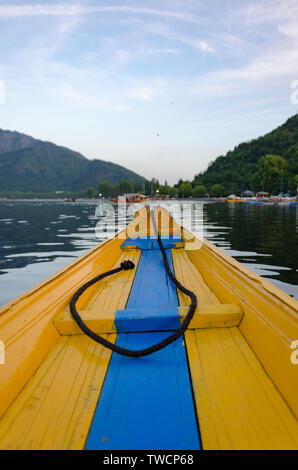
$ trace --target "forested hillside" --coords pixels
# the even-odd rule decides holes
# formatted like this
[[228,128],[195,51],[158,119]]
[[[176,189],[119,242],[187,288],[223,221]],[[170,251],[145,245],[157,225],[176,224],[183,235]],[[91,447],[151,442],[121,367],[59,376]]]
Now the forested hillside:
[[214,161],[209,164],[207,170],[195,176],[192,186],[203,185],[209,190],[213,185],[218,184],[224,188],[223,192],[226,194],[233,193],[239,194],[248,189],[255,191],[265,190],[270,192],[289,191],[294,192],[298,184],[298,114],[285,121],[286,123],[262,137],[238,145],[233,151],[229,151],[225,156],[220,156]]
[[72,192],[93,187],[97,193],[99,181],[108,182],[112,184],[118,183],[122,180],[127,180],[142,185],[144,179],[139,175],[117,164],[97,159],[89,160],[79,153],[64,147],[48,142],[44,142],[16,132],[6,131],[0,131],[0,194],[3,195],[7,192],[25,192],[42,193],[60,191],[68,191]]

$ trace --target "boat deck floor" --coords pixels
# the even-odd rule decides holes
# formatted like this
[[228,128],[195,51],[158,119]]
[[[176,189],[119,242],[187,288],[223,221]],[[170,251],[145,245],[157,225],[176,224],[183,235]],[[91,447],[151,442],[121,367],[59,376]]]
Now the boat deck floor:
[[297,426],[297,421],[240,332],[238,328],[215,328],[186,331],[186,343],[199,422],[203,449],[261,449],[265,450],[278,449],[298,449]]
[[[298,430],[297,421],[237,327],[221,328],[192,329],[186,332],[185,340],[202,445],[202,449],[298,449]],[[0,421],[0,449],[83,449],[94,414],[112,353],[82,334],[62,336]],[[98,307],[112,309],[124,308],[133,280],[133,274],[128,271],[118,276],[117,282],[109,280],[99,284],[92,294],[92,298],[85,302],[84,310],[93,310]],[[198,295],[199,305],[219,305],[219,301],[190,260],[184,250],[172,250],[174,267],[177,278]],[[131,252],[124,257],[138,262],[139,252]],[[179,293],[180,306],[188,306],[189,299]],[[116,333],[103,335],[114,343],[117,337]]]
[[[49,449],[80,449],[84,448],[86,438],[105,376],[111,355],[110,351],[82,335],[75,335],[71,336],[62,336],[37,371],[5,414],[0,423],[0,449],[24,449],[28,450]],[[115,341],[117,334],[104,335],[109,341]]]
[[[213,328],[190,330],[186,332],[185,337],[188,356],[203,449],[292,449],[298,447],[297,421],[237,327],[231,328]],[[184,250],[173,250],[173,260],[176,277],[186,286],[195,292],[199,304],[218,304],[219,300],[210,289]],[[189,298],[179,292],[179,301],[182,306],[189,304]]]

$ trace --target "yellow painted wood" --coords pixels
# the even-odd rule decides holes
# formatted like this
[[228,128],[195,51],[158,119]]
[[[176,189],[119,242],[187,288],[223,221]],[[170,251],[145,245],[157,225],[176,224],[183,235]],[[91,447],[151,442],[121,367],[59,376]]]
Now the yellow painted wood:
[[172,217],[170,213],[164,209],[160,207],[158,207],[154,209],[154,215],[156,226],[160,235],[167,235],[172,234],[176,235],[181,236],[181,225],[176,222]]
[[[135,265],[135,269],[131,270],[123,271],[115,275],[106,278],[96,284],[96,289],[93,294],[89,296],[83,307],[84,309],[93,310],[101,309],[99,311],[110,310],[114,310],[115,312],[119,309],[124,309],[131,289],[141,254],[141,250],[132,250],[128,253],[123,253],[121,250],[121,254],[117,260],[115,267],[120,265],[125,260],[131,260]],[[86,291],[87,295],[88,291]]]
[[[97,344],[85,336],[63,336],[56,344],[45,360],[0,421],[0,449],[29,449],[33,450],[56,449],[83,449],[96,406],[111,355],[111,351]],[[115,342],[116,334],[104,336],[110,341]]]
[[[108,270],[117,265],[124,256],[120,247],[124,239],[118,237],[105,241],[94,248],[78,259],[21,296],[0,309],[0,337],[5,346],[6,358],[6,365],[1,365],[0,382],[0,418],[27,382],[59,338],[59,334],[52,321],[56,314],[65,309],[75,291],[83,284],[101,272]],[[108,289],[102,294],[105,283],[98,290],[96,285],[84,294],[78,303],[78,308],[87,305],[90,298],[99,302],[103,299],[107,305],[111,296],[117,300],[115,307],[124,306],[130,289],[132,279],[119,289],[121,283],[127,274],[116,282],[114,292]],[[128,259],[133,259],[137,264],[140,253],[135,254],[131,252],[124,257]],[[119,300],[122,294],[121,303]]]
[[238,328],[211,328],[187,331],[185,336],[202,442],[204,449],[298,449],[298,425],[296,419],[264,370],[253,352],[241,334]]
[[[198,306],[203,305],[214,304],[219,306],[220,302],[214,293],[206,283],[198,270],[190,260],[185,250],[177,249],[173,249],[172,252],[173,265],[175,274],[177,278],[182,284],[184,286],[194,292],[197,297]],[[180,306],[186,306],[190,305],[190,298],[180,291],[178,289],[178,294]],[[198,311],[197,307],[196,314]]]
[[[199,306],[198,311],[195,315],[190,324],[188,329],[219,327],[230,327],[239,325],[243,314],[241,307],[230,304],[218,304],[216,305],[203,305]],[[88,328],[98,334],[113,333],[117,332],[114,321],[117,310],[84,310],[79,312],[81,317]],[[65,310],[57,315],[53,321],[56,328],[60,335],[77,335],[84,334],[72,317],[70,311]],[[181,323],[188,312],[188,307],[180,307],[179,312],[181,316]]]
[[[77,304],[77,310],[90,329],[97,333],[107,333],[116,332],[114,321],[115,314],[118,309],[124,309],[131,289],[136,269],[121,272],[98,282],[93,287],[89,296],[89,287],[85,292],[85,296],[84,300]],[[67,304],[63,311],[57,313],[53,320],[55,326],[59,333],[64,335],[79,334],[84,334],[78,326],[70,313],[69,304]],[[125,259],[131,260],[137,268],[141,252],[137,250],[131,250],[128,255],[121,253],[121,257],[116,262],[117,267]]]
[[[114,321],[116,310],[83,310],[78,312],[87,326],[87,327],[96,333],[117,333]],[[65,311],[58,314],[53,320],[55,327],[60,335],[77,335],[84,334],[77,324],[74,320],[70,312],[71,311]]]
[[[188,330],[185,337],[203,445],[207,449],[296,449],[298,436],[296,413],[298,405],[297,396],[298,368],[290,362],[291,352],[290,345],[293,339],[298,336],[298,303],[282,292],[237,262],[204,239],[199,250],[172,250],[174,268],[176,276],[185,286],[196,293],[199,305],[194,318],[198,318],[199,307],[201,303],[222,304],[230,303],[239,305],[244,312],[238,328],[213,328]],[[184,307],[190,303],[187,297],[179,293],[180,305]],[[249,346],[253,346],[254,353]]]
[[[210,328],[231,327],[238,326],[242,318],[243,314],[242,308],[239,306],[231,304],[215,304],[213,305],[199,305],[195,314],[189,325],[188,329]],[[181,322],[188,313],[188,307],[180,307],[179,310],[181,317]]]
[[202,242],[196,235],[188,230],[185,230],[184,227],[179,224],[174,220],[172,216],[168,211],[161,207],[156,207],[154,210],[154,216],[156,225],[158,229],[160,235],[174,234],[178,236],[183,238],[184,242],[184,250],[196,250],[201,248]]
[[298,381],[298,367],[292,364],[290,359],[292,352],[291,343],[298,338],[298,302],[245,267],[206,240],[205,239],[202,248],[197,251],[184,251],[194,269],[198,271],[210,289],[222,303],[236,303],[242,306],[244,314],[239,327],[242,334],[257,356],[266,371],[294,413],[298,417],[297,385]]
[[[0,448],[45,449],[83,448],[108,365],[111,352],[82,335],[64,336],[59,340],[59,335],[53,320],[59,313],[67,311],[70,299],[76,289],[88,280],[103,271],[120,265],[124,258],[132,260],[137,266],[140,255],[138,251],[124,255],[119,247],[123,240],[114,239],[100,248],[91,251],[81,259],[82,271],[76,265],[72,265],[52,280],[52,297],[47,293],[48,285],[44,283],[30,294],[25,295],[17,305],[16,314],[10,318],[11,310],[7,309],[2,318],[2,331],[12,335],[12,344],[18,345],[19,338],[28,331],[27,346],[32,356],[37,355],[40,367],[31,371],[31,379],[18,395],[14,389],[14,401],[0,421]],[[81,304],[85,309],[102,307],[114,312],[118,309],[125,308],[136,270],[121,272],[87,290]],[[37,352],[33,342],[35,334],[40,333],[41,312],[35,311],[34,321],[22,325],[23,310],[29,315],[35,304],[44,307],[47,325],[55,334],[55,341],[42,335],[36,337],[43,352],[43,341],[52,343],[44,362],[40,365],[42,355]],[[32,366],[29,356],[22,359],[18,357],[27,374]],[[19,335],[15,341],[16,332],[10,331],[13,325],[19,326]],[[117,335],[113,334],[110,340],[115,341]],[[9,383],[3,385],[9,390]],[[80,272],[86,275],[78,277]],[[69,282],[72,276],[73,282]]]
[[150,210],[148,206],[145,206],[135,213],[134,219],[126,228],[126,234],[125,238],[133,238],[147,236],[154,236],[154,230],[151,219]]
[[[129,252],[129,251],[138,249],[140,249],[136,247],[136,244],[135,246],[131,245],[125,245],[125,247],[124,245],[122,249],[124,253],[125,252]],[[176,247],[179,248],[183,248],[184,246],[184,242],[180,242],[179,241],[175,242]]]

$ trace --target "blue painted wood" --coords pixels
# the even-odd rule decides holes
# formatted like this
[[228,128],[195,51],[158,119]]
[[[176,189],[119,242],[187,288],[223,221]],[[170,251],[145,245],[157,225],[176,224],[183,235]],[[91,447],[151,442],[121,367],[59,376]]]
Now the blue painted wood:
[[[86,449],[101,450],[133,450],[137,449],[154,450],[192,450],[199,449],[200,445],[185,348],[182,338],[161,350],[143,358],[129,358],[113,353],[86,444]],[[141,316],[147,312],[153,312],[160,322],[171,322],[174,330],[180,323],[176,289],[167,276],[160,251],[155,249],[142,251],[134,282],[125,311],[118,311],[114,322],[119,326],[123,320],[127,327],[127,318],[133,311],[137,311],[135,322],[130,318],[132,332],[136,328]],[[171,333],[160,332],[128,333],[120,333],[115,344],[130,349],[143,349],[159,342]],[[173,270],[171,251],[166,249],[169,265]]]
[[[172,306],[178,306],[178,301],[176,289],[174,285],[168,277],[164,267],[162,255],[160,250],[152,250],[152,251],[144,250],[141,255],[131,292],[126,307],[128,309],[135,309],[138,307],[158,308]],[[171,253],[171,250],[166,250],[168,261],[171,269],[173,269]]]
[[[194,407],[185,351],[181,338],[165,348],[147,357],[134,359],[113,354],[85,448],[89,450],[193,450],[200,448]],[[122,347],[140,349],[148,346],[165,338],[169,333],[130,333],[118,335],[117,344]]]
[[117,332],[133,332],[156,331],[170,331],[179,328],[181,324],[179,317],[179,311],[178,307],[171,307],[149,308],[140,307],[139,309],[133,309],[117,310],[115,318],[115,324]]
[[[160,250],[158,242],[156,236],[151,236],[149,237],[143,237],[129,238],[121,244],[121,248],[124,249],[127,247],[135,247],[139,249],[146,250]],[[179,235],[173,234],[175,235],[163,235],[160,237],[162,241],[164,248],[168,249],[175,248],[178,243],[180,247],[184,245],[184,241]]]

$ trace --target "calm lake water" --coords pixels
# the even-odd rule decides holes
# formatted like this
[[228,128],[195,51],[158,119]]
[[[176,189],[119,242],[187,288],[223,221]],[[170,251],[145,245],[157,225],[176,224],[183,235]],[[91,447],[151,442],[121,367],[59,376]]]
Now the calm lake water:
[[[95,215],[97,203],[92,201],[69,203],[57,201],[0,201],[0,306],[4,304],[33,286],[108,236],[112,235],[114,227],[113,221],[95,234],[95,226],[102,219]],[[256,206],[247,204],[209,203],[193,203],[184,203],[180,218],[184,216],[183,220],[186,226],[192,216],[198,229],[202,228],[204,236],[236,259],[298,300],[298,280],[297,207]],[[123,227],[132,219],[132,215],[121,217],[119,228]]]

